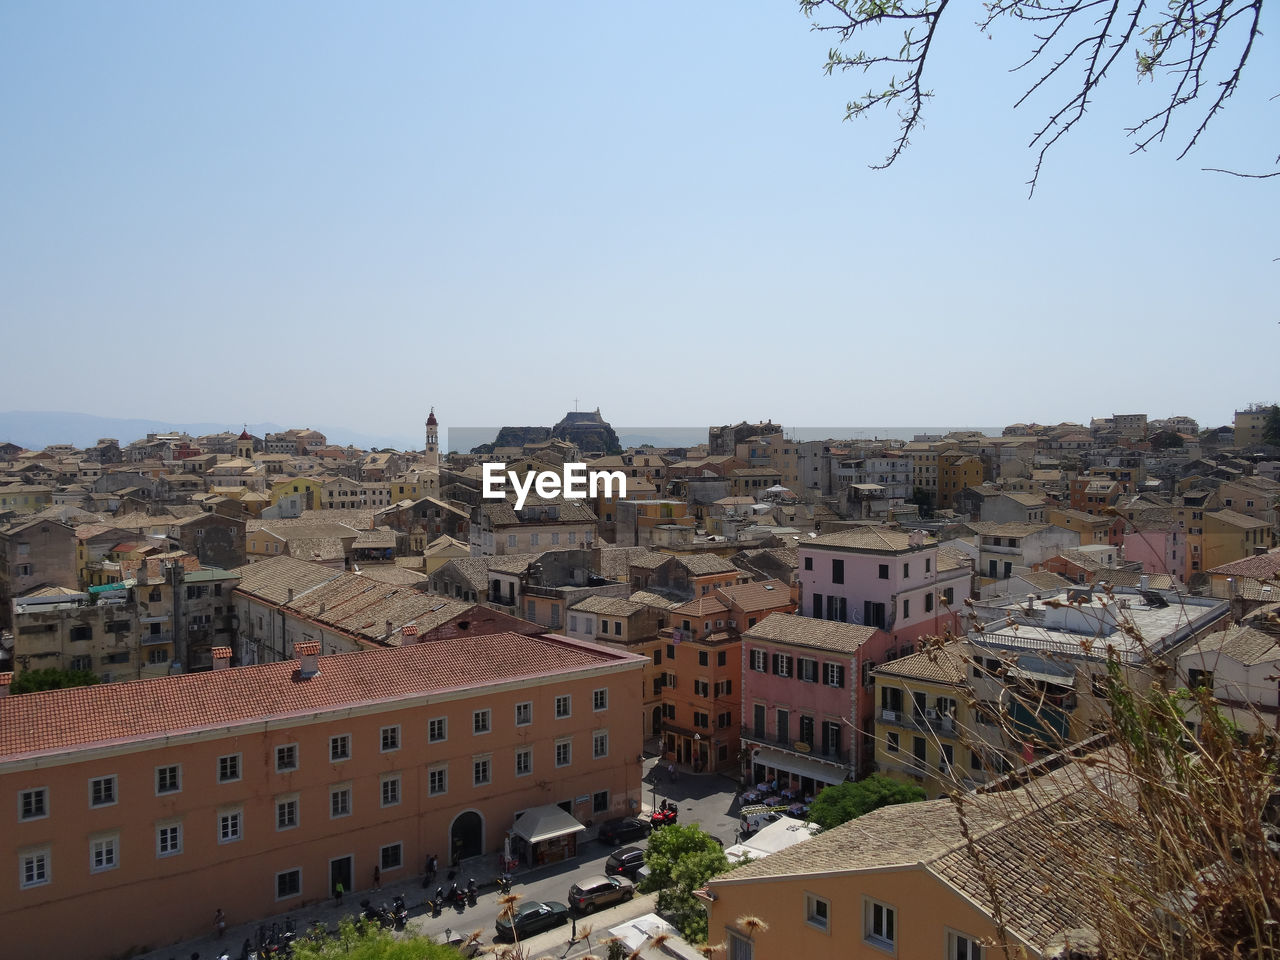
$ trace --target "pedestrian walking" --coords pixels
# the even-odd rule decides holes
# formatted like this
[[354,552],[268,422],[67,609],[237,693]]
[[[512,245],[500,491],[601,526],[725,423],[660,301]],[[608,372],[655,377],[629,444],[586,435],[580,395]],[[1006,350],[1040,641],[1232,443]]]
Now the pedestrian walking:
[[380,889],[380,865],[375,864],[373,871],[373,878],[372,889],[376,891]]
[[340,880],[335,883],[334,889],[335,901],[337,905],[341,905],[344,892],[345,892],[343,883]]
[[226,923],[225,916],[222,909],[218,908],[215,913],[214,924],[215,934],[217,938],[221,939],[225,933]]

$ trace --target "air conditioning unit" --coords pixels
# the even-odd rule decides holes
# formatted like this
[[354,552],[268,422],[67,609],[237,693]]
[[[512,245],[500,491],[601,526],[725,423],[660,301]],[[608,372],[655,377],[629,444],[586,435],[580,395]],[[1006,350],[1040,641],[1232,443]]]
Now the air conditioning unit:
[[924,712],[925,718],[928,720],[936,720],[938,715],[936,709],[930,708],[926,708]]

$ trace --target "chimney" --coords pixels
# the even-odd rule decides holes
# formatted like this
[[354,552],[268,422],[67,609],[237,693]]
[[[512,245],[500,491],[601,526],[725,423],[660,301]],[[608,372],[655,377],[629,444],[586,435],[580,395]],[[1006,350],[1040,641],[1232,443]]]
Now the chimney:
[[385,622],[385,636],[389,638],[393,632],[393,621],[388,618]]
[[292,586],[287,589],[287,603],[292,603],[294,599],[295,590]]
[[216,646],[212,648],[213,670],[215,671],[224,670],[229,668],[232,655],[232,651],[230,647],[224,646]]
[[9,694],[14,675],[12,672],[0,672],[0,699],[6,698]]
[[305,641],[294,644],[294,650],[299,662],[299,675],[301,679],[308,679],[319,674],[318,658],[321,645],[316,641]]

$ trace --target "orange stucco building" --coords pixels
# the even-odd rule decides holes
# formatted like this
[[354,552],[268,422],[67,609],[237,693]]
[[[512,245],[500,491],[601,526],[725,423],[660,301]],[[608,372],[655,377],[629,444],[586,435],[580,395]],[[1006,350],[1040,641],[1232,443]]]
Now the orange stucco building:
[[558,804],[582,823],[637,811],[640,795],[640,676],[647,659],[583,641],[507,633],[322,657],[315,642],[296,644],[298,660],[139,681],[0,698],[0,794],[11,797],[0,852],[10,865],[0,909],[7,955],[107,958],[205,933],[215,907],[235,923],[297,908],[329,896],[339,880],[347,890],[369,887],[375,865],[387,882],[420,873],[427,856],[469,856],[499,850],[511,831],[519,854],[541,862],[573,854],[576,825],[557,838],[523,845],[514,829],[519,813]]

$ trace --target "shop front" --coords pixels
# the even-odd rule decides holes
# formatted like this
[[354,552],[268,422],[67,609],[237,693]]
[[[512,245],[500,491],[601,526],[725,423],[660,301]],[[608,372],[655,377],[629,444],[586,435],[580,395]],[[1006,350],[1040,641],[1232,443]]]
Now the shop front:
[[571,859],[577,855],[578,834],[585,831],[586,827],[561,807],[556,805],[548,805],[524,811],[516,820],[511,831],[511,857],[529,866],[536,866]]

